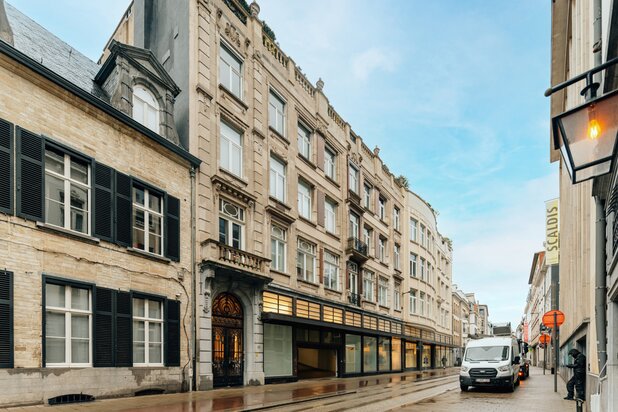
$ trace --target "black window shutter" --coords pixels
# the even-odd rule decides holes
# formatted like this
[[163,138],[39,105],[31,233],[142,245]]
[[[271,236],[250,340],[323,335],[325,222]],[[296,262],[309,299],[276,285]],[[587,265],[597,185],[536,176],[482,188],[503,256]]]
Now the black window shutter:
[[0,119],[0,212],[4,212],[9,214],[13,214],[13,193],[14,189],[13,168],[14,157],[13,154],[13,125],[6,121]]
[[112,241],[113,237],[113,222],[114,212],[113,195],[114,169],[99,163],[95,163],[94,168],[94,193],[93,224],[94,228],[93,232],[94,236],[103,240]]
[[132,181],[131,177],[118,172],[116,172],[116,181],[115,212],[115,240],[119,245],[126,246],[131,246],[132,242]]
[[174,261],[180,261],[180,200],[174,197],[168,195],[166,196],[165,239],[165,255],[170,259]]
[[175,300],[166,300],[165,305],[165,340],[164,344],[165,348],[165,366],[180,366],[180,302]]
[[13,356],[13,273],[6,271],[0,271],[0,368],[13,368],[14,359]]
[[115,364],[115,353],[114,349],[115,343],[114,337],[115,331],[115,317],[114,315],[116,291],[111,289],[96,287],[95,304],[93,362],[94,367],[113,367]]
[[116,324],[115,337],[116,341],[115,348],[115,366],[120,367],[131,367],[133,363],[132,354],[132,297],[130,292],[124,292],[118,291],[116,295]]
[[44,221],[44,140],[42,136],[34,134],[24,129],[17,127],[16,132],[17,138],[16,142],[17,154],[17,215],[31,220]]

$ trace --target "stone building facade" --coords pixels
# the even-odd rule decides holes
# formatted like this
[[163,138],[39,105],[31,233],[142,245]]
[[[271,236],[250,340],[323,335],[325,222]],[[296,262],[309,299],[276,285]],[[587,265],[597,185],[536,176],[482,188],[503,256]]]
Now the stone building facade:
[[452,256],[451,242],[437,230],[435,211],[422,199],[408,189],[405,179],[395,177],[379,157],[335,110],[324,93],[324,81],[311,83],[287,54],[281,50],[259,16],[259,5],[233,0],[164,2],[134,1],[111,40],[134,42],[133,46],[150,48],[182,90],[176,98],[175,115],[180,142],[204,162],[198,174],[197,205],[197,233],[199,272],[197,287],[197,389],[240,384],[255,384],[324,376],[351,376],[441,366],[443,357],[452,364],[451,303]]
[[[100,68],[15,9],[0,0],[0,33],[11,33],[0,41],[0,252],[0,404],[61,403],[73,397],[81,399],[132,395],[144,391],[178,391],[189,386],[191,353],[183,349],[191,343],[191,304],[192,254],[191,231],[179,229],[191,227],[192,175],[200,161],[177,144],[172,104],[177,88],[148,51],[133,49],[115,50],[116,60],[109,65],[110,73],[101,74]],[[119,90],[119,100],[110,99]]]
[[550,334],[550,331],[545,329],[542,323],[543,314],[551,310],[552,300],[552,293],[551,277],[545,262],[545,252],[541,251],[534,254],[529,280],[530,288],[525,309],[525,326],[527,329],[524,334],[527,338],[527,342],[529,346],[529,355],[532,365],[541,367],[544,365],[549,368],[553,367],[552,357],[550,355],[553,353],[551,344],[546,345],[540,344],[540,337],[542,333]]

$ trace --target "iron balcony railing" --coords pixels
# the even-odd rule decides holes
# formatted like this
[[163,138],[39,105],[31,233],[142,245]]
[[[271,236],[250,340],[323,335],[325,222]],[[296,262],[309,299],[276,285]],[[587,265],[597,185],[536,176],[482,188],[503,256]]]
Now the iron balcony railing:
[[348,296],[348,299],[349,303],[354,305],[359,306],[361,305],[361,299],[359,294],[354,293],[350,292]]
[[368,250],[367,244],[355,237],[350,237],[348,240],[348,248],[361,254],[365,256],[367,256]]

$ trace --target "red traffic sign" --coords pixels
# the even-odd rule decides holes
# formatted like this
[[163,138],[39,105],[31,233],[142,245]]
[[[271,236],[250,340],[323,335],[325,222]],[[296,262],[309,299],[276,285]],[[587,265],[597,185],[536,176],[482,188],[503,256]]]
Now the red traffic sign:
[[550,336],[546,334],[542,334],[539,338],[540,343],[543,344],[548,344],[550,341]]
[[542,318],[542,323],[549,328],[553,328],[557,325],[559,327],[564,323],[565,317],[564,313],[558,310],[552,310],[545,313]]

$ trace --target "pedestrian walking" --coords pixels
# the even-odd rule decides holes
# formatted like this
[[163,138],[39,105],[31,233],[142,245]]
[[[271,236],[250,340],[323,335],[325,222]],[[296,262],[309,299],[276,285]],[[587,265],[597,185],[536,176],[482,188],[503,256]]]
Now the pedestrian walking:
[[574,400],[575,390],[577,394],[577,399],[585,400],[585,388],[586,366],[586,356],[576,349],[571,349],[568,354],[574,358],[574,363],[565,365],[567,367],[573,369],[574,373],[572,377],[567,383],[567,396],[563,399]]
[[443,369],[445,369],[447,361],[447,360],[446,356],[443,356],[441,360]]

